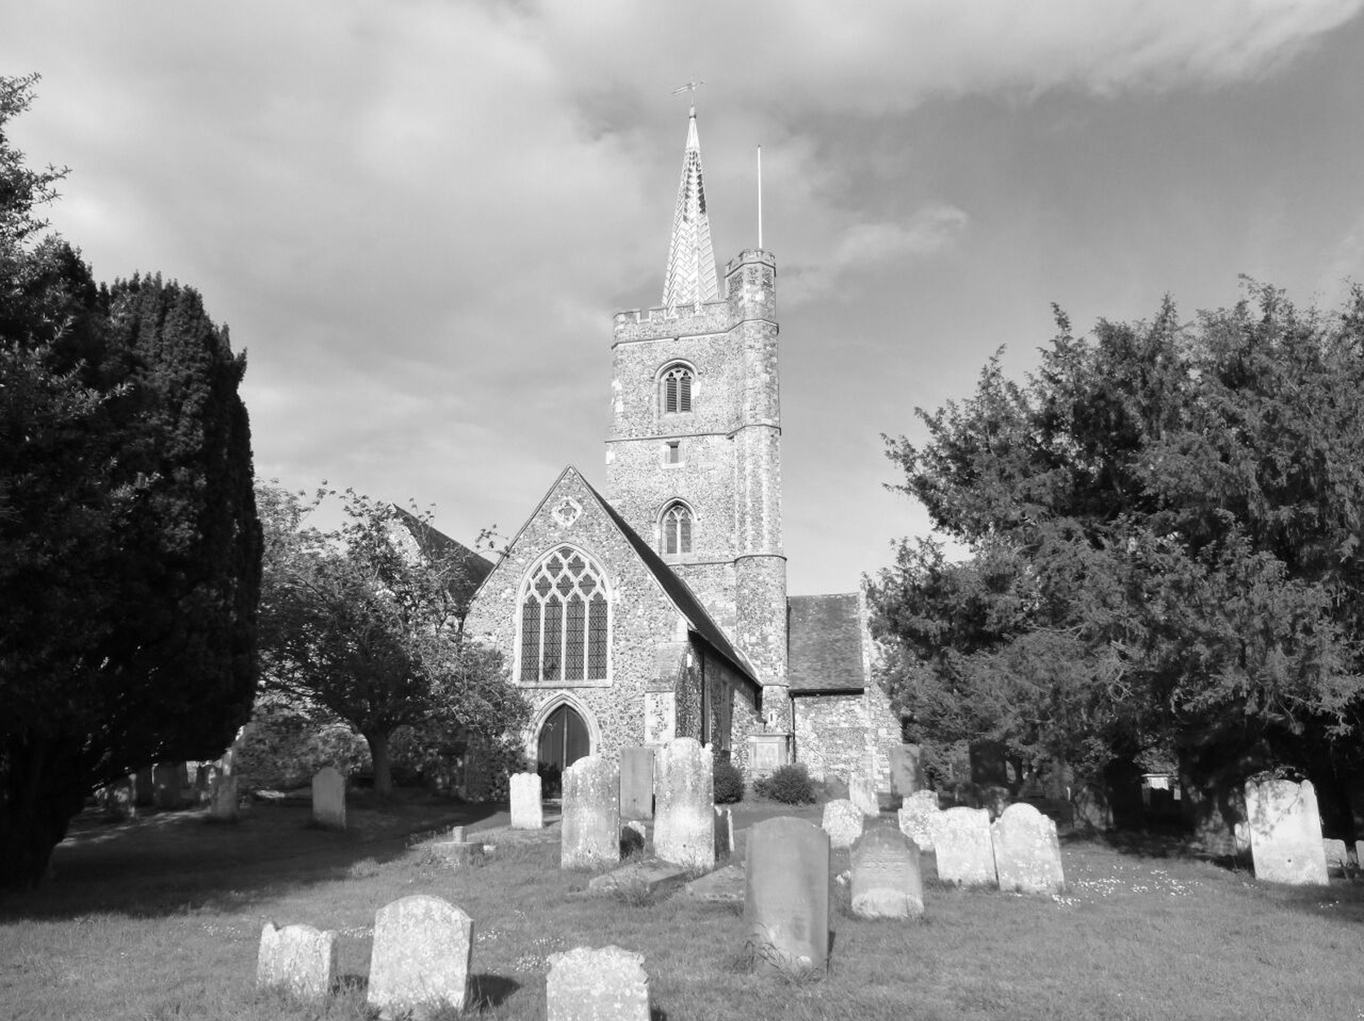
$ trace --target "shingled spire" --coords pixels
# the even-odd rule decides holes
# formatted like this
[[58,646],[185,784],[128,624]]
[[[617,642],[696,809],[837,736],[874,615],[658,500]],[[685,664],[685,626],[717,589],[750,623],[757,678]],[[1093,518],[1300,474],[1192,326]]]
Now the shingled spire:
[[693,104],[690,111],[684,163],[674,220],[665,277],[662,304],[666,307],[695,304],[718,299],[717,278],[706,207],[695,108]]

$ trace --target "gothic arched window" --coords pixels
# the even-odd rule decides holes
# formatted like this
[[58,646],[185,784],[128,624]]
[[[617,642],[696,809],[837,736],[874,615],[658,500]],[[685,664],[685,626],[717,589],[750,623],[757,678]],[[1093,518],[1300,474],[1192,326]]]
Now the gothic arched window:
[[521,589],[518,655],[520,681],[538,683],[608,680],[610,604],[602,572],[583,553],[566,546],[554,549],[531,571]]
[[683,365],[676,365],[666,370],[660,379],[662,409],[664,413],[690,412],[692,408],[692,395],[693,373],[691,369]]
[[693,514],[685,504],[678,502],[669,506],[662,516],[662,552],[666,555],[688,554],[692,552]]

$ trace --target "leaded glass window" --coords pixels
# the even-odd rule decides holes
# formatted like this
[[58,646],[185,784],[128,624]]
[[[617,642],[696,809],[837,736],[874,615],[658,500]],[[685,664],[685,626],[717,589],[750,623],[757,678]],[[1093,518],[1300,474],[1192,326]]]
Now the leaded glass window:
[[693,375],[691,370],[684,366],[674,366],[665,372],[662,378],[662,404],[664,413],[690,412],[692,408],[692,391]]
[[606,680],[608,667],[609,605],[600,570],[581,553],[565,545],[549,553],[528,576],[521,598],[519,679],[524,682],[560,682]]
[[693,520],[691,510],[683,503],[674,503],[665,511],[662,522],[662,534],[663,554],[668,555],[688,554],[692,552],[692,532]]

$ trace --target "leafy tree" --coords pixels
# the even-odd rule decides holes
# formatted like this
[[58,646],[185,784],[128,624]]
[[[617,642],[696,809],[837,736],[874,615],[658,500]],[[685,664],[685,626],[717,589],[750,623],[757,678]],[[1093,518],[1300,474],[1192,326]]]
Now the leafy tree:
[[[78,254],[59,238],[44,235],[31,205],[48,197],[60,172],[31,173],[0,132],[0,702],[0,885],[35,885],[72,818],[92,790],[158,760],[210,757],[222,751],[248,713],[255,684],[254,616],[259,576],[259,530],[254,513],[248,421],[237,391],[245,365],[230,352],[226,331],[212,325],[195,291],[149,277],[98,288]],[[0,125],[26,107],[33,79],[0,79]]]
[[433,535],[427,519],[408,516],[412,531],[402,521],[405,512],[347,490],[342,501],[346,519],[341,528],[325,532],[307,525],[307,517],[320,501],[335,494],[323,489],[311,503],[276,486],[262,486],[257,494],[266,526],[261,643],[264,688],[301,706],[348,721],[366,740],[370,748],[377,793],[392,793],[391,738],[399,727],[412,726],[493,737],[521,726],[528,708],[507,678],[498,652],[464,638],[462,627],[468,599],[479,580],[467,550],[449,542],[425,542],[419,549],[412,534]]
[[[925,415],[928,443],[888,440],[888,454],[906,473],[899,491],[923,501],[936,527],[967,548],[967,558],[953,561],[931,540],[905,541],[871,587],[875,629],[891,648],[888,675],[900,704],[925,734],[945,741],[991,737],[1034,766],[1060,759],[1090,780],[1119,760],[1177,765],[1195,792],[1219,789],[1267,766],[1298,768],[1338,795],[1360,762],[1361,656],[1364,568],[1358,537],[1364,508],[1364,293],[1333,315],[1297,310],[1274,288],[1251,284],[1247,300],[1182,325],[1168,300],[1150,323],[1099,323],[1092,338],[1076,338],[1064,316],[1037,373],[1020,385],[1004,378],[997,356],[985,367],[974,396]],[[1342,794],[1335,805],[1350,824]]]

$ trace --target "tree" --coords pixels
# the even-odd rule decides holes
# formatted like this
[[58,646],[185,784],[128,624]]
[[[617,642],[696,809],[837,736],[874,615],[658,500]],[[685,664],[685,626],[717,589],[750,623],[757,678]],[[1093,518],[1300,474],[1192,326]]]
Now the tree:
[[[260,541],[253,500],[248,420],[237,392],[246,363],[230,351],[227,333],[210,322],[195,291],[155,277],[97,287],[79,255],[58,237],[44,235],[32,204],[50,196],[58,170],[34,175],[0,135],[0,626],[0,885],[36,885],[55,846],[90,792],[158,760],[213,757],[226,747],[250,710],[255,682],[254,633]],[[0,79],[0,124],[26,106],[33,79]]]
[[[479,578],[472,577],[466,551],[454,544],[426,543],[418,550],[400,519],[405,512],[347,490],[342,501],[347,520],[339,529],[324,532],[305,523],[319,501],[336,494],[323,489],[311,503],[276,486],[262,486],[257,493],[266,526],[261,643],[264,690],[347,721],[366,739],[371,752],[376,792],[386,795],[392,791],[390,740],[399,727],[424,725],[494,737],[521,726],[528,708],[508,679],[498,653],[464,637],[462,626],[469,598]],[[429,521],[414,517],[418,534],[429,530]]]
[[1364,295],[1359,290],[1338,314],[1298,311],[1274,288],[1250,283],[1248,300],[1181,325],[1168,300],[1151,323],[1099,323],[1092,338],[1076,338],[1063,314],[1038,372],[1021,385],[1005,380],[997,357],[986,366],[974,397],[921,416],[929,431],[927,444],[888,439],[888,455],[906,474],[897,489],[924,502],[936,527],[966,547],[967,558],[953,563],[932,541],[905,542],[871,586],[875,629],[890,648],[889,678],[901,705],[925,732],[949,741],[991,736],[1034,765],[1061,758],[1090,780],[1121,759],[1177,765],[1196,794],[1268,766],[1298,768],[1336,792],[1360,762],[1364,664],[1358,639],[1364,606],[1364,562],[1358,541],[1364,502]]

